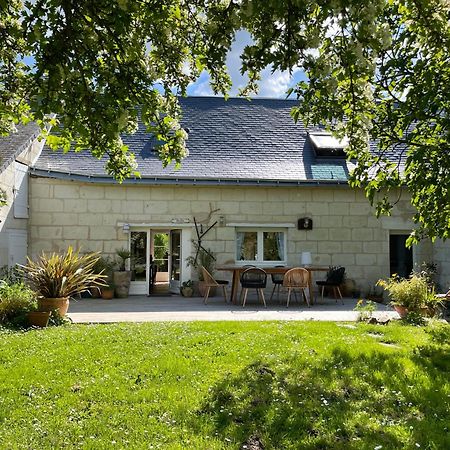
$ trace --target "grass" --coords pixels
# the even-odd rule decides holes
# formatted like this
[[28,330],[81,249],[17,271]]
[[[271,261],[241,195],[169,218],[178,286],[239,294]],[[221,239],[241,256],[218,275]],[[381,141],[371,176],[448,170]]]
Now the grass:
[[439,449],[450,448],[449,425],[450,374],[449,327],[434,340],[422,328],[394,325],[384,327],[358,324],[353,327],[329,323],[217,323],[206,323],[85,325],[24,332],[0,331],[0,449],[43,449],[66,448],[107,449],[115,448],[148,449],[258,449],[260,441],[266,449],[373,449],[404,448]]

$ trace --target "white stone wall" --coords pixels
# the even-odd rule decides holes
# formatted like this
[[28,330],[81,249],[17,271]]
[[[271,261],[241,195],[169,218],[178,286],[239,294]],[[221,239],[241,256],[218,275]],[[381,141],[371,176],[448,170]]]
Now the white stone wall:
[[450,242],[448,241],[437,240],[434,246],[433,261],[437,264],[438,270],[438,283],[442,292],[446,292],[450,287]]
[[[8,264],[9,244],[10,232],[14,232],[15,230],[28,231],[28,219],[21,218],[19,219],[14,217],[14,189],[16,173],[15,172],[15,162],[13,161],[4,171],[0,173],[0,186],[6,193],[7,201],[7,205],[0,207],[0,267]],[[40,142],[36,139],[27,149],[17,156],[16,160],[21,163],[30,166],[40,153],[44,142]]]
[[[31,253],[35,255],[43,250],[56,251],[64,249],[70,244],[85,250],[99,251],[106,254],[114,254],[116,248],[127,246],[128,235],[123,233],[121,224],[170,223],[175,220],[206,218],[211,209],[221,208],[213,216],[211,222],[223,215],[226,223],[211,230],[205,238],[204,244],[218,254],[218,263],[233,263],[235,259],[235,228],[225,225],[232,223],[278,224],[283,223],[297,224],[299,217],[312,217],[314,225],[311,231],[300,231],[295,228],[288,228],[288,265],[298,265],[301,251],[311,251],[314,264],[327,265],[345,265],[348,278],[353,278],[363,290],[380,278],[389,275],[389,230],[409,232],[412,225],[409,221],[411,213],[407,198],[401,200],[393,216],[380,219],[375,218],[364,195],[347,187],[234,187],[168,186],[146,187],[138,186],[98,185],[41,178],[31,178],[31,209],[30,213]],[[428,260],[429,246],[423,245],[415,250],[415,261]]]

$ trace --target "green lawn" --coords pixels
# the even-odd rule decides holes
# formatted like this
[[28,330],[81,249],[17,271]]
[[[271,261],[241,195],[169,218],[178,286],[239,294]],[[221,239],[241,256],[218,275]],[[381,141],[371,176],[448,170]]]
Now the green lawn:
[[260,448],[255,444],[259,439],[266,449],[327,449],[450,448],[450,379],[449,333],[440,333],[441,344],[422,328],[402,326],[341,325],[330,323],[227,323],[128,324],[75,326],[23,332],[0,331],[0,449],[114,448],[211,449]]

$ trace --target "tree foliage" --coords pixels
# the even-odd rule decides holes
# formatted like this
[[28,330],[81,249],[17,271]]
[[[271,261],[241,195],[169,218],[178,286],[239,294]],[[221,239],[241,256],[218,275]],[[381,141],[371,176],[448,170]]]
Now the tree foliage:
[[[51,114],[57,114],[59,134],[47,137],[50,145],[68,150],[74,141],[76,149],[90,148],[95,156],[108,155],[107,171],[121,181],[135,170],[134,158],[120,140],[120,133],[133,132],[137,124],[137,105],[141,105],[142,118],[150,131],[164,142],[159,151],[163,164],[179,163],[186,154],[184,130],[179,126],[180,113],[176,95],[185,95],[187,86],[205,70],[209,71],[213,90],[226,96],[231,84],[226,69],[226,57],[237,30],[247,29],[254,40],[242,53],[242,71],[249,75],[249,84],[241,93],[246,96],[256,90],[261,70],[269,66],[274,70],[291,70],[297,66],[307,74],[307,81],[300,83],[290,92],[300,100],[293,112],[294,119],[327,126],[338,136],[349,136],[348,154],[359,162],[350,180],[353,186],[364,187],[370,201],[376,205],[378,214],[389,214],[401,186],[407,187],[417,212],[414,219],[418,226],[410,241],[425,237],[450,237],[450,19],[449,3],[444,0],[320,0],[230,0],[224,1],[130,0],[41,0],[26,2],[0,0],[0,39],[3,44],[0,50],[0,132],[10,132],[15,121],[33,118],[45,124]],[[27,67],[22,61],[27,54],[34,56],[34,68]],[[369,151],[368,136],[377,141],[377,148]],[[395,148],[401,152],[401,158],[393,158]]]

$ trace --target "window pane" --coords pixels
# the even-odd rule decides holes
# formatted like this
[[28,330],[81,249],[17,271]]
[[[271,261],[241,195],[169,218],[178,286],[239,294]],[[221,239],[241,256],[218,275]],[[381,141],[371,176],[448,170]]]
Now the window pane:
[[285,260],[284,253],[285,255],[284,244],[284,232],[263,232],[263,239],[264,261],[280,261]]
[[255,261],[257,258],[257,232],[237,232],[237,260],[251,261]]
[[154,261],[158,266],[158,272],[168,272],[169,245],[169,237],[168,233],[155,233],[154,236]]
[[131,256],[130,260],[132,275],[132,280],[137,281],[146,281],[146,258],[147,236],[147,232],[131,232]]

